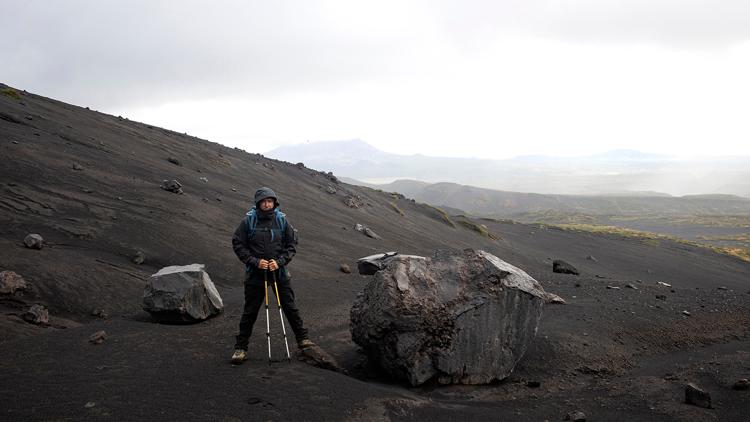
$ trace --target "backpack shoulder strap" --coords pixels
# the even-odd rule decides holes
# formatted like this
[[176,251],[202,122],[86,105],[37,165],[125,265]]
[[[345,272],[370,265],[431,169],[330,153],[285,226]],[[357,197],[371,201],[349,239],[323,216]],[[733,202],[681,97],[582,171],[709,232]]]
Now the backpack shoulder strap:
[[247,226],[248,232],[248,237],[250,237],[254,235],[257,225],[257,216],[256,209],[254,206],[251,210],[246,213]]

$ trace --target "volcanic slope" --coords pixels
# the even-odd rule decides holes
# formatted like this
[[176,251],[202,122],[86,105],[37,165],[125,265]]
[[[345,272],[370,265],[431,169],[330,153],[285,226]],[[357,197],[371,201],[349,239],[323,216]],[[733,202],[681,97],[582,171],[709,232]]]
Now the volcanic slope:
[[[625,238],[567,232],[535,226],[454,217],[396,195],[341,183],[329,174],[215,144],[205,140],[52,100],[2,85],[0,99],[0,181],[0,269],[19,273],[32,285],[31,290],[0,298],[0,393],[4,397],[0,420],[144,420],[425,420],[558,420],[575,409],[595,420],[739,420],[750,411],[749,392],[731,389],[734,380],[750,377],[750,264],[706,250],[666,241],[655,244]],[[357,257],[388,250],[427,255],[436,249],[482,248],[527,271],[552,292],[566,298],[568,305],[547,305],[534,344],[509,380],[491,386],[410,388],[384,379],[363,360],[348,333],[349,308],[369,278],[339,271],[341,262],[353,266]],[[299,305],[314,340],[341,362],[350,375],[318,369],[299,362],[266,364],[262,314],[250,347],[250,360],[237,368],[228,363],[242,305],[243,267],[231,251],[230,236],[248,208],[255,188],[265,185],[277,190],[283,210],[300,233],[299,253],[290,266]],[[152,324],[139,307],[146,278],[164,266],[203,262],[227,304],[224,314],[201,324],[182,326]],[[681,395],[685,382],[696,382],[713,393],[714,410],[685,405]],[[41,327],[24,322],[20,315],[36,302],[49,307],[51,326]],[[552,274],[551,259],[564,258],[581,269],[581,276]],[[24,248],[23,239],[29,233],[41,234],[47,243],[41,251]],[[182,196],[160,189],[160,181],[176,179],[184,186]],[[383,238],[374,240],[353,229],[356,223],[367,225]],[[101,346],[88,343],[89,335],[103,328],[108,338]],[[138,250],[146,255],[141,266],[131,260]],[[275,356],[281,356],[280,338],[274,337]],[[91,315],[101,309],[109,318]]]

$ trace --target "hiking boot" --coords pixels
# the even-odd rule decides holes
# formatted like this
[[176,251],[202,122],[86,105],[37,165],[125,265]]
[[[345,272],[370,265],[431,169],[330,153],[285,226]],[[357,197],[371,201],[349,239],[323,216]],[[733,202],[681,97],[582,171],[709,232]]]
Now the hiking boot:
[[307,348],[316,345],[311,340],[307,339],[303,339],[299,341],[298,342],[298,348],[301,349]]
[[236,349],[233,354],[231,360],[232,364],[236,364],[234,365],[240,364],[247,359],[247,351],[240,349]]

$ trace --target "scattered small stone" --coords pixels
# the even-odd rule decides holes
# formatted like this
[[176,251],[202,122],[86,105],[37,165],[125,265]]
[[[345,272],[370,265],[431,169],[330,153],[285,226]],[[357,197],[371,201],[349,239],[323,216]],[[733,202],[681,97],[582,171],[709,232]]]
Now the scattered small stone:
[[116,200],[121,201],[122,201],[123,198],[121,196],[118,196],[117,195]]
[[657,284],[658,285],[665,287],[672,287],[671,284],[666,283],[664,282],[658,281]]
[[295,164],[295,166],[301,169],[304,169],[305,167],[304,163],[303,162],[299,162]]
[[144,263],[146,258],[145,253],[141,251],[137,251],[132,260],[133,263],[140,265]]
[[642,283],[642,280],[641,279],[637,279],[636,282],[641,283]]
[[630,283],[626,285],[626,287],[631,289],[638,290],[638,287],[631,283]]
[[364,203],[362,199],[359,195],[350,195],[346,197],[345,201],[344,201],[347,206],[353,208],[358,208],[363,207]]
[[376,239],[381,239],[381,237],[374,232],[374,231],[367,227],[359,223],[357,223],[354,228],[355,230],[363,233],[369,237]]
[[17,146],[18,142],[16,141],[12,141],[12,144],[16,144]]
[[352,272],[350,267],[348,264],[344,263],[343,263],[341,264],[340,265],[340,271],[344,273],[349,274]]
[[596,274],[595,277],[600,279],[604,279],[608,277],[602,275]]
[[200,177],[199,179],[205,183],[208,183],[208,179],[205,177]]
[[558,273],[570,274],[575,275],[580,275],[579,271],[572,265],[563,260],[558,259],[553,261],[553,272]]
[[24,238],[24,243],[27,248],[34,249],[38,249],[38,250],[42,249],[44,241],[42,237],[38,234],[29,234]]
[[109,315],[102,309],[94,309],[93,311],[92,309],[91,315],[97,317],[101,319],[108,319],[109,317]]
[[668,296],[661,294],[657,294],[659,295],[655,295],[655,298],[659,300],[666,301],[667,297]]
[[216,197],[215,200],[219,202],[223,201],[222,200],[220,197]]
[[16,273],[12,271],[7,270],[0,272],[0,294],[8,295],[12,295],[17,291],[27,290],[29,286],[23,278],[23,277]]
[[232,192],[237,192],[237,189],[233,187],[231,189]]
[[164,190],[175,193],[179,194],[183,194],[182,185],[176,180],[163,180],[160,187]]
[[594,256],[590,255],[589,255],[585,258],[588,260],[590,260],[594,262],[598,262],[598,261]]
[[605,287],[608,289],[616,290],[620,290],[620,287],[618,286],[613,286],[609,285]]
[[106,340],[107,335],[105,331],[101,330],[94,333],[89,337],[89,341],[94,344],[96,345],[101,344]]
[[723,286],[720,286],[716,288],[719,290],[728,290],[727,287]]
[[581,287],[581,283],[580,282],[576,282],[575,285],[575,287]]
[[583,412],[579,411],[575,411],[566,415],[565,419],[566,421],[579,422],[585,422],[586,420],[586,416]]
[[93,402],[88,402],[83,406],[86,408],[92,408],[96,406],[97,405]]
[[711,397],[709,393],[701,389],[692,383],[688,383],[685,388],[685,403],[705,408],[712,408],[711,401]]
[[24,119],[31,121],[33,120],[33,117],[28,115],[24,117],[26,118]]
[[326,191],[330,194],[335,194],[337,192],[335,188],[330,185],[327,185],[326,187]]
[[689,311],[685,310],[684,311],[683,309],[682,314],[687,316],[691,316],[691,313]]
[[87,188],[83,188],[82,190],[85,194],[86,193],[90,194],[94,192],[93,190]]
[[177,158],[173,157],[169,157],[167,160],[171,163],[176,165],[181,166],[181,163]]
[[736,382],[735,383],[732,388],[735,390],[746,390],[750,389],[750,381],[747,379],[741,379]]
[[40,325],[49,325],[49,313],[47,308],[43,305],[35,304],[26,312],[22,314],[22,318],[26,321],[33,324]]
[[83,168],[80,164],[76,163],[75,162],[72,166],[73,170],[75,170],[79,171],[83,170]]

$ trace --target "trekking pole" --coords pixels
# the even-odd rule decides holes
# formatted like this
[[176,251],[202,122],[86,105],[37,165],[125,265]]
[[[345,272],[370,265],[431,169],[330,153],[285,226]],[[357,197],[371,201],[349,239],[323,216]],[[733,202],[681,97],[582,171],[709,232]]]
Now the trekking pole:
[[278,307],[282,328],[283,335],[286,349],[287,358],[290,363],[291,360],[290,353],[288,345],[287,336],[285,329],[284,319],[283,317],[282,310],[276,276],[275,271],[272,271],[273,282],[276,296],[277,300]]
[[265,305],[267,328],[266,332],[268,347],[268,357],[269,363],[271,360],[271,344],[270,329],[269,308],[268,303],[269,305],[268,296],[268,289],[267,268],[264,272],[265,299]]

